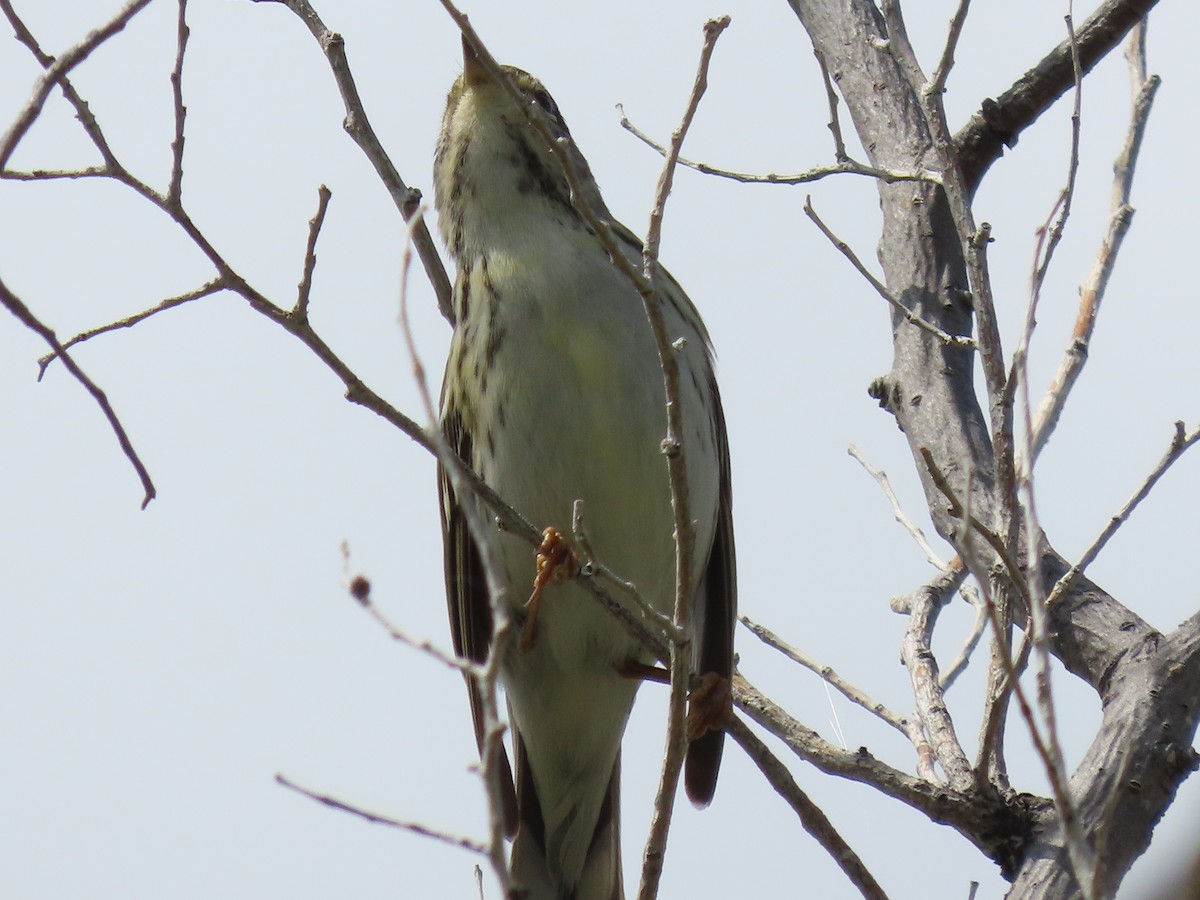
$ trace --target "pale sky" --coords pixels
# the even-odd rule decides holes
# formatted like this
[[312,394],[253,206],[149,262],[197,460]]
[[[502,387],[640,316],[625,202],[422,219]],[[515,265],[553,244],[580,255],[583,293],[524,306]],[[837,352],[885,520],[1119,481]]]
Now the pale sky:
[[[343,540],[383,611],[412,636],[448,647],[433,459],[380,419],[342,399],[339,381],[296,341],[229,295],[182,307],[78,349],[76,359],[107,392],[156,482],[160,497],[140,512],[141,489],[94,403],[59,366],[35,383],[41,341],[9,317],[0,326],[0,807],[0,895],[9,898],[475,898],[472,855],[321,807],[274,784],[275,773],[383,814],[482,839],[485,821],[465,692],[457,675],[391,640],[341,589]],[[732,449],[741,609],[904,714],[913,706],[898,647],[905,623],[887,605],[934,574],[846,446],[887,470],[906,509],[933,537],[904,438],[865,391],[891,364],[888,309],[801,213],[806,192],[827,223],[873,267],[879,204],[870,181],[849,176],[794,188],[739,185],[681,170],[666,214],[662,258],[701,309],[715,342]],[[194,0],[184,90],[189,112],[183,198],[193,218],[234,266],[271,299],[291,304],[320,183],[333,190],[311,298],[314,326],[369,384],[418,420],[422,415],[397,322],[400,219],[367,161],[341,129],[342,112],[330,72],[309,32],[281,5]],[[746,172],[792,172],[832,161],[824,93],[807,37],[785,3],[610,2],[585,15],[566,3],[463,3],[496,58],[535,72],[553,93],[616,216],[643,234],[661,160],[617,126],[616,102],[651,135],[668,136],[687,100],[705,17],[731,13],[685,155]],[[1079,555],[1164,452],[1175,420],[1200,421],[1200,311],[1191,277],[1198,186],[1188,167],[1200,81],[1192,45],[1200,15],[1188,2],[1165,2],[1150,20],[1149,67],[1163,76],[1132,199],[1138,212],[1107,296],[1088,368],[1037,471],[1039,511],[1051,541],[1068,559]],[[64,338],[201,285],[211,274],[200,254],[157,212],[122,186],[98,181],[22,184],[0,181],[0,278]],[[661,897],[851,897],[857,894],[735,746],[728,746],[715,804],[696,814],[681,797]],[[369,114],[403,178],[426,191],[444,95],[460,68],[459,33],[436,1],[318,3],[328,26],[341,32]],[[997,868],[954,832],[861,786],[825,776],[773,745],[893,898],[912,899],[1003,895]],[[157,0],[74,77],[125,164],[161,189],[169,172],[175,4]],[[1200,459],[1177,464],[1089,571],[1096,582],[1164,631],[1198,608],[1191,563],[1200,526]],[[1058,362],[1108,209],[1111,167],[1128,119],[1125,61],[1115,53],[1085,82],[1082,163],[1073,219],[1045,291],[1031,368],[1041,386]],[[1055,107],[987,177],[974,213],[994,226],[990,262],[1007,351],[1022,319],[1034,236],[1066,177],[1069,105]],[[953,127],[1063,37],[1063,3],[977,3],[962,38],[947,100]],[[912,772],[912,747],[799,669],[739,631],[743,674],[808,725],[835,741],[834,712],[847,742]],[[645,686],[624,743],[623,836],[627,883],[634,885],[661,757],[665,691]],[[56,94],[12,163],[19,168],[77,167],[96,161],[66,103]],[[48,52],[64,50],[121,5],[117,0],[13,0]],[[1122,896],[1144,896],[1156,872],[1194,847],[1200,821],[1200,782],[1188,782]],[[1099,716],[1096,696],[1060,671],[1055,682],[1068,760],[1082,756]],[[23,105],[40,69],[8,33],[0,43],[0,131]],[[409,301],[419,351],[436,380],[450,333],[418,271]],[[927,71],[937,59],[954,2],[909,2],[908,26]],[[986,658],[981,652],[949,696],[961,739],[973,757]],[[1045,781],[1015,719],[1009,725],[1014,786],[1045,794]],[[961,600],[945,613],[934,648],[948,662],[971,623]]]

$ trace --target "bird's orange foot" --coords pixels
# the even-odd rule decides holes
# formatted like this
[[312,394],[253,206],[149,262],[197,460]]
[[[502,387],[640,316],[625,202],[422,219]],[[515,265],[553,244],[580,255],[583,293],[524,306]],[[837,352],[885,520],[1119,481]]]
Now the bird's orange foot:
[[732,714],[732,697],[730,680],[721,676],[714,672],[708,672],[701,675],[695,688],[690,692],[687,719],[688,741],[695,741],[710,731],[722,730],[728,717]]
[[554,527],[548,527],[542,533],[542,542],[536,552],[536,573],[532,592],[525,606],[526,616],[520,643],[522,652],[528,652],[532,647],[537,635],[537,617],[545,587],[550,584],[562,584],[578,568],[579,563],[566,537]]

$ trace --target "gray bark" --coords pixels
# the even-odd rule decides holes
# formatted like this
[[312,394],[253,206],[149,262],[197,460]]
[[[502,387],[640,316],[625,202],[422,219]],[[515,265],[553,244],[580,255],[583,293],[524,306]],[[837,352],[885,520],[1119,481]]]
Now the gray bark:
[[[1171,634],[1163,636],[1101,588],[1083,576],[1049,614],[1053,651],[1068,669],[1096,690],[1103,703],[1103,721],[1068,787],[1078,816],[1098,858],[1097,883],[1103,895],[1110,895],[1143,849],[1181,781],[1198,766],[1192,744],[1200,711],[1200,613]],[[908,441],[937,531],[953,542],[962,530],[921,456],[927,450],[957,496],[965,497],[970,469],[971,510],[983,522],[995,522],[1011,484],[1000,484],[989,421],[975,398],[973,352],[947,346],[893,313],[894,355],[890,372],[872,385],[872,394],[893,417]],[[895,170],[941,169],[931,127],[889,36],[884,18],[870,0],[789,0],[792,7],[826,62],[872,165]],[[964,250],[943,189],[927,182],[878,183],[884,225],[877,252],[890,290],[918,315],[951,334],[971,334],[974,318]],[[967,834],[1013,878],[1013,898],[1065,898],[1079,893],[1065,855],[1062,828],[1054,805],[1039,798],[1015,797],[984,781],[973,797],[945,798],[969,807],[1005,805],[1008,834]],[[989,101],[956,138],[965,187],[972,192],[1002,148],[1070,86],[1061,46],[996,101]],[[1155,2],[1148,0],[1107,3],[1078,30],[1087,68],[1109,51]],[[1047,543],[1042,574],[1048,585],[1070,567]],[[973,827],[970,815],[944,817],[966,834]],[[991,572],[1001,569],[997,558],[984,558]]]

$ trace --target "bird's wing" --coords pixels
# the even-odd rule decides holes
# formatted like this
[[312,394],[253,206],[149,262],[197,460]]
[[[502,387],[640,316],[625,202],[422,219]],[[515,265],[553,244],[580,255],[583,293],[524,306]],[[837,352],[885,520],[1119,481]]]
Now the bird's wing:
[[[710,390],[715,406],[714,422],[719,463],[718,508],[715,535],[705,571],[696,592],[694,607],[695,640],[697,649],[696,674],[715,673],[728,683],[732,675],[734,653],[733,638],[736,621],[736,566],[732,516],[732,497],[729,453],[725,421],[714,374],[709,371]],[[689,744],[685,767],[685,786],[690,800],[698,806],[706,806],[713,799],[723,749],[724,731],[716,727]]]
[[[487,661],[493,630],[491,608],[481,554],[469,528],[467,517],[444,466],[439,462],[438,473],[443,537],[445,581],[453,645],[457,656],[482,664]],[[443,416],[443,428],[451,449],[464,461],[471,461],[471,438],[449,397]],[[499,764],[502,783],[506,831],[511,835],[517,825],[516,802],[511,769],[506,752],[501,744]],[[485,739],[482,698],[476,685],[468,676],[467,685],[477,744],[482,755]]]

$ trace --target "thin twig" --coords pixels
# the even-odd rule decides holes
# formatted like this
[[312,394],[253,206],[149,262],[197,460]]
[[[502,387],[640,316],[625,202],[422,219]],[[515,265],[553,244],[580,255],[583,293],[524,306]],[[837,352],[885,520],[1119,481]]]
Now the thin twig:
[[755,622],[745,615],[739,615],[739,621],[762,642],[781,653],[789,659],[814,673],[853,703],[863,708],[908,737],[909,721],[843,678],[829,665],[822,663],[785,641],[768,628]]
[[[75,110],[76,117],[93,143],[97,148],[104,162],[104,167],[90,167],[80,172],[90,175],[93,170],[98,170],[107,176],[120,168],[91,110],[75,90],[69,78],[64,76],[59,81],[60,88]],[[13,28],[16,38],[27,47],[37,61],[44,69],[48,69],[55,61],[54,57],[43,51],[38,42],[13,9],[9,0],[0,0],[0,8],[5,14]],[[10,171],[0,165],[0,176],[7,177]],[[64,173],[62,177],[75,177]]]
[[[1032,648],[1029,626],[1025,628],[1015,659],[1011,655],[1011,623],[1002,638],[993,636],[993,666],[989,673],[976,767],[977,782],[981,787],[990,781],[996,787],[1003,790],[1010,788],[1004,749],[1004,739],[1008,712],[1014,689],[1013,679],[1009,675],[1010,667],[1006,664],[1011,662],[1011,670],[1019,679],[1026,669]],[[993,608],[993,601],[989,593],[982,605],[990,621],[1007,621],[1002,612]]]
[[[676,629],[689,634],[693,585],[692,563],[695,539],[687,477],[678,357],[667,330],[662,304],[657,296],[658,254],[663,217],[681,148],[707,86],[708,69],[717,40],[731,22],[729,16],[707,20],[703,29],[703,42],[692,89],[679,125],[675,128],[657,185],[643,249],[643,273],[651,291],[641,297],[655,340],[662,369],[667,413],[667,431],[663,445],[668,467],[674,528],[675,560],[673,619]],[[675,640],[670,645],[670,693],[664,755],[650,826],[644,849],[638,900],[653,900],[657,897],[674,803],[687,747],[687,698],[692,648]]]
[[1162,80],[1156,75],[1147,78],[1144,45],[1146,28],[1144,19],[1131,34],[1127,49],[1132,86],[1132,98],[1130,122],[1124,145],[1114,165],[1114,177],[1108,225],[1092,268],[1080,290],[1078,313],[1069,343],[1053,379],[1041,401],[1034,418],[1033,460],[1044,449],[1057,424],[1070,393],[1086,362],[1100,307],[1125,236],[1132,222],[1134,210],[1130,204],[1133,181],[1142,141],[1155,96]]
[[[307,0],[255,0],[255,2],[276,2],[286,7],[302,20],[323,51],[343,100],[345,111],[344,128],[372,164],[405,222],[410,222],[422,199],[420,191],[407,185],[402,179],[372,127],[351,72],[342,36],[328,29]],[[454,323],[452,289],[431,234],[425,224],[421,224],[413,237],[425,272],[434,290],[440,312],[447,321]]]
[[824,85],[830,116],[828,126],[834,142],[835,159],[840,165],[850,162],[842,134],[837,110],[838,100],[828,68],[825,56],[819,49],[814,48],[814,55],[817,61]]
[[937,93],[944,92],[949,73],[954,63],[954,54],[969,10],[970,0],[959,0],[959,4],[949,26],[947,37],[941,57],[930,79],[930,91]]
[[27,171],[11,169],[0,170],[0,179],[16,181],[43,181],[111,177],[111,171],[105,166],[93,166],[81,169],[65,170],[56,170],[38,169]]
[[[724,178],[746,184],[794,185],[810,183],[835,175],[855,175],[874,178],[889,184],[905,181],[917,181],[940,184],[942,179],[938,173],[930,171],[911,172],[877,167],[858,162],[848,157],[834,165],[818,166],[793,174],[757,174],[740,172],[717,167],[680,156],[677,161],[679,165],[707,175]],[[640,129],[627,117],[622,104],[617,104],[620,125],[649,147],[665,157],[668,149]]]
[[[992,596],[989,579],[980,579],[979,583],[988,609],[998,652],[994,655],[1003,665],[1008,680],[1007,685],[1016,699],[1033,744],[1050,784],[1055,807],[1064,832],[1070,842],[1072,830],[1081,835],[1076,811],[1071,799],[1066,773],[1043,734],[1033,709],[1020,683],[1020,671],[1007,645],[1007,622],[1000,606]],[[1018,572],[1014,577],[1015,562],[1007,552],[1002,539],[988,529],[972,514],[970,505],[973,494],[969,472],[963,502],[959,501],[933,462],[931,454],[922,447],[922,456],[935,482],[956,511],[952,513],[968,524],[960,538],[962,556],[971,571],[980,571],[983,567],[975,549],[974,535],[979,533],[999,555],[1008,567],[1009,580],[1021,589],[1028,590]],[[984,772],[976,772],[975,785],[980,788]],[[1086,876],[1089,870],[1077,870],[1076,875]],[[1025,596],[1026,605],[1032,603],[1031,597]]]
[[1071,141],[1066,181],[1044,223],[1038,230],[1031,277],[1031,286],[1023,330],[1014,355],[1009,379],[1010,383],[1017,377],[1016,370],[1024,367],[1036,321],[1036,313],[1043,285],[1071,212],[1080,160],[1082,78],[1072,17],[1068,14],[1065,18],[1069,38],[1073,51],[1075,82],[1071,120]]
[[801,789],[781,761],[772,754],[766,746],[741,719],[731,715],[726,727],[727,734],[743,748],[779,795],[784,798],[796,813],[805,831],[812,835],[864,897],[870,900],[886,900],[887,895],[857,855],[836,830],[825,814]]
[[482,666],[478,666],[468,659],[462,658],[441,649],[428,639],[420,640],[411,636],[397,626],[381,611],[369,595],[355,596],[356,600],[383,629],[392,640],[418,652],[449,668],[471,677],[478,677],[484,670]]
[[[1082,76],[1069,0],[1065,24],[1072,49],[1075,83],[1069,162],[1066,182],[1045,225],[1040,230],[1034,258],[1029,300],[1024,325],[1013,355],[1006,394],[1015,386],[1020,393],[1025,443],[1023,449],[1024,465],[1017,467],[1018,490],[1024,493],[1023,513],[1026,542],[1026,579],[1031,643],[1038,662],[1036,673],[1036,697],[1043,727],[1043,738],[1055,771],[1050,773],[1052,782],[1066,782],[1066,764],[1057,727],[1057,716],[1052,687],[1051,644],[1039,564],[1042,557],[1044,538],[1037,515],[1033,459],[1033,414],[1030,396],[1027,360],[1036,321],[1036,313],[1043,284],[1070,215],[1079,165]],[[1070,863],[1083,896],[1087,900],[1097,896],[1095,855],[1088,843],[1068,793],[1055,790],[1055,797]]]
[[1193,445],[1200,440],[1200,426],[1187,433],[1183,421],[1177,421],[1170,446],[1160,461],[1117,514],[1113,516],[1090,546],[1086,549],[1079,561],[1059,579],[1047,596],[1046,604],[1048,609],[1061,599],[1074,582],[1096,558],[1119,528],[1127,521],[1134,510],[1148,495],[1158,481],[1173,464]]
[[332,192],[323,183],[318,190],[318,209],[309,223],[309,230],[303,265],[302,278],[299,284],[297,300],[292,312],[302,317],[307,318],[313,277],[316,263],[316,246],[319,234],[322,227]]
[[947,691],[966,668],[981,638],[988,621],[987,608],[973,586],[965,584],[959,587],[959,593],[975,609],[975,617],[973,625],[958,653],[940,676],[940,683],[943,691]]
[[58,340],[53,330],[39,320],[24,302],[8,289],[0,279],[0,303],[28,328],[43,338],[70,373],[91,395],[101,410],[118,441],[119,445],[140,479],[144,492],[141,508],[145,508],[156,495],[156,491],[147,469],[135,450],[123,425],[111,405],[106,395],[82,370]]
[[191,291],[161,301],[153,307],[113,322],[77,334],[61,345],[61,349],[50,353],[39,359],[39,381],[43,377],[47,368],[59,355],[63,351],[105,333],[124,328],[129,328],[160,312],[203,298],[227,289],[229,287],[222,278],[216,278]]
[[909,322],[936,337],[946,345],[962,349],[974,349],[977,343],[969,337],[958,335],[951,335],[917,315],[902,303],[866,268],[846,242],[837,237],[826,225],[812,206],[811,196],[807,196],[804,209],[805,213],[834,246],[868,282],[876,292]]
[[904,527],[924,554],[928,562],[940,570],[946,569],[947,565],[932,548],[921,529],[905,514],[885,472],[871,465],[856,446],[851,444],[846,451],[861,465],[880,487],[891,506],[895,520]]
[[[498,688],[501,662],[506,657],[514,632],[498,554],[479,509],[472,503],[461,503],[460,507],[466,517],[471,536],[479,550],[490,602],[493,630],[486,666],[466,669],[479,700],[484,738],[481,750],[481,773],[489,810],[489,840],[486,853],[506,897],[509,893],[511,876],[506,850],[505,776],[501,765],[504,727],[499,715]],[[452,450],[438,421],[424,366],[417,349],[408,314],[407,298],[414,237],[422,227],[426,207],[417,206],[408,221],[401,259],[398,322],[408,353],[415,381],[428,424],[427,429],[435,454],[457,495],[465,498],[467,467]]]
[[[97,47],[122,30],[132,18],[149,4],[152,0],[131,0],[123,8],[103,25],[91,32],[82,40],[45,66],[45,70],[34,86],[31,96],[8,130],[0,138],[0,172],[5,169],[13,152],[40,114],[47,99],[54,86],[64,79],[70,71],[85,60]],[[28,33],[13,9],[10,0],[0,0],[0,7],[21,37],[21,32]]]
[[465,850],[477,854],[486,856],[488,851],[486,846],[472,839],[432,829],[420,823],[404,821],[385,816],[345,802],[331,796],[319,793],[299,785],[282,774],[276,774],[275,779],[278,784],[330,808],[349,813],[372,823],[402,830]]
[[580,499],[576,499],[573,504],[572,525],[572,534],[581,557],[580,577],[587,578],[595,576],[601,576],[633,599],[642,614],[662,630],[669,640],[681,644],[687,641],[686,632],[676,626],[672,617],[664,614],[652,605],[641,593],[636,584],[622,577],[597,558],[584,524],[584,502]]
[[182,76],[185,51],[189,35],[189,31],[186,21],[187,0],[178,0],[177,39],[177,49],[175,62],[170,78],[172,89],[174,117],[174,138],[171,145],[172,151],[172,164],[167,196],[168,205],[178,206],[181,201],[186,112],[182,92]]

